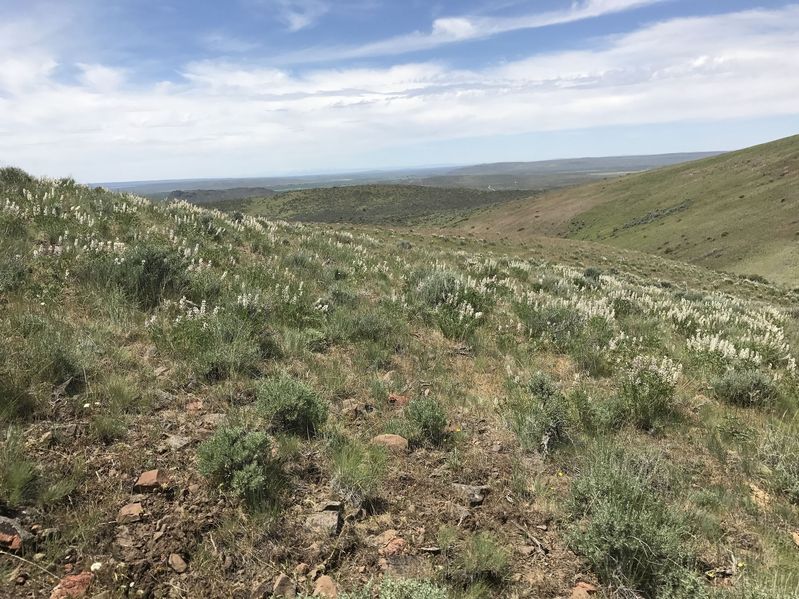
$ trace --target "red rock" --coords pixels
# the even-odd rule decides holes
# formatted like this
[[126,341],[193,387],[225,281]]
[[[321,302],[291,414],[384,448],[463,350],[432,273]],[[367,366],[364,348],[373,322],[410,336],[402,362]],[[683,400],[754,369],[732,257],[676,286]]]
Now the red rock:
[[391,393],[388,398],[388,403],[396,407],[404,407],[410,402],[410,398],[406,396],[394,393]]
[[400,537],[396,537],[387,543],[379,552],[382,555],[387,556],[391,556],[396,555],[403,552],[407,544],[405,540]]
[[79,574],[64,577],[55,588],[51,591],[50,599],[78,599],[86,596],[90,585],[93,579],[93,574],[90,572],[83,572]]
[[12,551],[17,551],[21,550],[22,546],[22,540],[20,536],[16,534],[6,534],[0,532],[0,546],[1,546]]
[[150,491],[162,488],[168,485],[169,479],[163,471],[156,469],[144,472],[140,475],[134,487],[134,491]]
[[199,412],[203,410],[204,406],[203,402],[200,400],[187,403],[186,408],[187,412],[191,413],[195,413]]
[[313,594],[314,597],[320,597],[328,599],[336,599],[338,595],[335,583],[331,577],[326,575],[323,575],[317,580]]
[[599,590],[595,586],[589,583],[585,582],[578,582],[572,590],[571,599],[589,599]]
[[383,446],[393,452],[399,453],[406,452],[409,446],[407,439],[401,436],[393,434],[383,434],[374,437],[371,441],[373,444]]
[[131,503],[122,507],[119,511],[117,517],[117,522],[121,524],[133,523],[140,521],[144,510],[141,503]]

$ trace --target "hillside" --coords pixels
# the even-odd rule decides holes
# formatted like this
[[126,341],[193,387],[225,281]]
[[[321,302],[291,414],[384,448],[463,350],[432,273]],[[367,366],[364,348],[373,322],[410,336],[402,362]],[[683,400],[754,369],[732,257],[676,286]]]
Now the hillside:
[[273,190],[261,187],[236,187],[222,190],[201,189],[193,190],[178,190],[150,195],[151,199],[165,199],[184,200],[196,204],[206,204],[215,202],[235,200],[243,200],[262,197],[269,197],[275,194]]
[[83,187],[70,180],[38,180],[12,168],[0,171],[0,578],[1,597],[68,597],[66,587],[92,597],[337,597],[341,599],[630,598],[737,599],[799,598],[799,436],[797,432],[799,293],[636,252],[572,240],[531,238],[524,247],[367,227],[289,223]]
[[215,202],[211,206],[227,211],[238,211],[248,215],[293,221],[385,225],[410,225],[422,223],[446,224],[477,208],[500,205],[532,194],[526,191],[483,191],[467,189],[439,188],[411,185],[374,185],[316,188],[283,192],[270,197],[234,202],[227,201]]
[[422,179],[420,184],[444,187],[458,187],[480,189],[526,189],[540,191],[582,184],[627,173],[645,171],[669,165],[677,164],[717,155],[717,153],[684,153],[655,155],[565,159],[528,162],[495,163],[457,168],[443,174]]
[[460,226],[480,237],[498,237],[519,240],[536,235],[553,235],[593,241],[664,255],[714,268],[745,274],[755,274],[789,285],[799,283],[799,135],[782,140],[703,160],[549,193],[530,200],[475,214]]

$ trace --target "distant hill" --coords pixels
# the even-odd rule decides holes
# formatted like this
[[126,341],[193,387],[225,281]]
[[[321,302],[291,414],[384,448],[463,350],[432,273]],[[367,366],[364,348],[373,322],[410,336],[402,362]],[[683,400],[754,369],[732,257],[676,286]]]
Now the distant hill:
[[[192,190],[179,190],[168,192],[161,194],[152,194],[155,196],[161,196],[165,199],[182,199],[197,204],[204,204],[214,202],[234,200],[241,200],[259,197],[268,197],[273,195],[277,192],[271,189],[260,187],[239,187],[235,188],[220,190],[210,190],[206,189]],[[153,199],[161,199],[157,197]]]
[[[154,199],[162,199],[178,190],[183,192],[201,190],[207,193],[210,201],[212,191],[251,188],[265,188],[279,191],[336,186],[340,187],[373,184],[401,184],[480,189],[515,189],[542,190],[584,183],[604,177],[650,169],[705,157],[707,153],[663,154],[662,155],[564,159],[528,162],[497,163],[468,166],[448,166],[311,175],[250,178],[196,179],[106,183],[95,184],[111,190],[133,192]],[[234,199],[222,197],[218,199]]]
[[787,284],[799,284],[799,135],[703,160],[549,193],[530,199],[476,213],[459,226],[476,235],[521,240],[537,235],[553,235],[593,241],[659,254],[719,269],[756,274]]
[[228,211],[237,211],[250,215],[277,219],[310,222],[393,225],[432,224],[450,224],[474,209],[505,203],[531,195],[526,191],[486,191],[467,189],[437,188],[424,186],[372,184],[368,185],[307,189],[284,192],[268,197],[234,201],[220,201],[206,205]]

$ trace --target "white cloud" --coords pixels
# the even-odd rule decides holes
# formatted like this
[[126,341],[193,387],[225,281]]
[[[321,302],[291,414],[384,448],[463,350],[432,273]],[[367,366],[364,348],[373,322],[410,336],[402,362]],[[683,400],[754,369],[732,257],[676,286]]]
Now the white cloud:
[[[176,79],[136,88],[117,71],[97,64],[83,69],[83,80],[69,84],[58,81],[52,71],[59,58],[41,53],[16,69],[32,74],[23,80],[0,77],[0,162],[11,162],[40,174],[72,174],[86,181],[261,174],[283,171],[353,167],[355,157],[388,149],[462,138],[607,126],[746,118],[799,114],[799,36],[799,5],[776,10],[757,10],[719,16],[670,20],[605,40],[595,50],[564,51],[537,55],[480,70],[454,70],[439,62],[399,64],[382,68],[322,68],[301,73],[220,61],[191,62]],[[0,49],[0,64],[10,64],[17,54]]]
[[97,64],[78,63],[77,66],[82,70],[81,80],[86,88],[100,92],[111,92],[120,86],[124,81],[124,70]]
[[268,5],[271,5],[278,12],[278,16],[287,26],[290,31],[299,31],[315,24],[319,19],[330,11],[331,7],[330,3],[325,0],[269,0]]
[[434,19],[430,32],[414,32],[358,46],[308,49],[279,57],[282,64],[310,62],[319,62],[368,57],[396,55],[432,49],[451,43],[487,38],[512,31],[541,28],[574,22],[629,10],[666,1],[662,0],[582,0],[573,3],[570,9],[510,17],[492,17],[468,15]]

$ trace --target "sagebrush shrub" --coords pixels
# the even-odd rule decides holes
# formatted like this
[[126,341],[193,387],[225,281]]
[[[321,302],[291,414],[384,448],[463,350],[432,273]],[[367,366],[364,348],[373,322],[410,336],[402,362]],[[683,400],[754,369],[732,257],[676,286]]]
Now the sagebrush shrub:
[[279,465],[272,457],[272,446],[267,435],[259,431],[250,431],[242,427],[221,426],[211,438],[201,444],[198,449],[198,468],[201,473],[219,486],[245,501],[251,506],[257,506],[270,499],[274,499],[279,491],[281,479]]
[[712,387],[717,398],[731,404],[746,407],[765,406],[773,404],[776,400],[778,395],[777,387],[772,377],[767,374],[757,370],[729,370],[712,382]]
[[151,330],[156,343],[162,350],[187,363],[196,374],[212,381],[226,379],[238,373],[256,374],[260,369],[262,360],[277,356],[280,351],[276,341],[262,319],[224,311],[217,313],[209,313],[200,318],[185,318],[177,322],[169,320],[159,322],[152,326]]
[[569,544],[579,554],[586,558],[594,571],[604,583],[620,588],[630,589],[646,597],[664,597],[688,599],[707,595],[694,570],[697,564],[687,545],[689,531],[681,516],[664,502],[663,496],[668,494],[670,475],[662,457],[653,453],[635,453],[626,448],[600,445],[587,452],[587,461],[572,486],[571,511],[575,521],[568,535]]
[[537,451],[546,454],[561,444],[568,440],[568,430],[570,419],[568,400],[547,375],[539,372],[522,388],[513,391],[505,406],[506,419],[512,431],[518,436],[520,444],[524,449]]
[[634,360],[624,375],[618,393],[604,408],[602,416],[606,424],[612,428],[630,424],[644,430],[651,430],[674,417],[677,408],[676,385],[681,370],[679,366],[667,358],[656,360],[650,357],[642,356]]
[[129,248],[124,254],[121,261],[112,255],[101,254],[93,257],[85,263],[81,271],[81,276],[87,280],[93,280],[102,285],[114,285],[124,290],[127,296],[145,310],[154,309],[166,297],[177,298],[184,294],[189,287],[189,280],[185,265],[176,250],[151,243],[139,242]]
[[257,403],[258,411],[267,418],[275,429],[310,436],[314,435],[324,424],[328,415],[328,405],[311,387],[285,373],[266,379],[259,384],[256,390]]
[[428,443],[432,445],[438,445],[442,443],[446,436],[447,416],[440,404],[434,399],[430,397],[421,397],[412,400],[405,409],[405,417],[408,423],[409,435],[409,441],[415,444],[421,444]]
[[518,301],[515,305],[516,312],[532,338],[542,338],[550,342],[556,350],[564,351],[569,348],[582,331],[586,321],[581,314],[572,308],[564,306],[537,306]]

